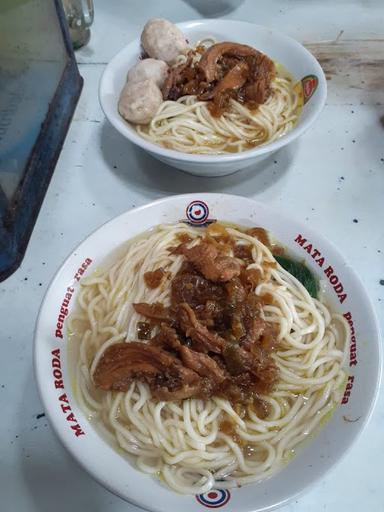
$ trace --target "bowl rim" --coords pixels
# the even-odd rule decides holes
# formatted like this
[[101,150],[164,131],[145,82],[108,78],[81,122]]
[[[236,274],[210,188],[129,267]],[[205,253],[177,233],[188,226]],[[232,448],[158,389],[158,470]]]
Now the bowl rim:
[[251,159],[279,149],[283,147],[302,135],[315,121],[321,112],[325,104],[327,96],[327,84],[324,72],[317,60],[308,49],[295,39],[276,29],[246,21],[236,20],[202,18],[175,23],[181,29],[192,29],[210,24],[213,31],[215,26],[222,27],[226,25],[249,26],[256,30],[268,31],[271,35],[292,45],[307,56],[316,70],[316,75],[318,79],[318,85],[315,98],[316,104],[309,116],[304,122],[298,124],[288,133],[276,140],[238,153],[205,155],[206,154],[193,154],[165,148],[145,139],[132,130],[118,122],[122,120],[116,108],[116,116],[111,115],[108,106],[104,102],[104,92],[106,88],[106,84],[112,76],[111,71],[116,63],[130,46],[140,45],[140,37],[135,38],[122,48],[108,63],[101,76],[98,90],[99,102],[106,118],[118,132],[139,147],[162,158],[199,164],[243,161]]
[[[182,199],[189,200],[196,199],[196,195],[192,193],[164,197],[124,212],[103,223],[82,239],[59,266],[48,286],[39,310],[34,331],[33,354],[33,361],[34,373],[37,384],[38,391],[51,426],[59,439],[66,449],[80,465],[88,473],[104,487],[116,495],[137,506],[144,507],[148,510],[164,510],[153,504],[151,508],[134,498],[128,498],[124,495],[122,490],[113,485],[110,481],[104,478],[84,461],[76,448],[76,442],[72,441],[61,431],[58,420],[51,414],[52,402],[44,390],[46,382],[45,376],[40,371],[39,355],[41,347],[39,340],[39,330],[44,329],[41,325],[50,291],[60,277],[62,270],[70,263],[73,256],[85,242],[97,232],[129,214],[136,215],[146,209],[152,208],[163,203],[176,201]],[[370,405],[362,422],[357,425],[356,431],[341,454],[329,463],[327,467],[301,488],[288,492],[285,498],[275,503],[256,510],[261,511],[272,510],[289,502],[305,492],[331,471],[348,453],[358,440],[364,431],[371,417],[378,399],[383,369],[383,349],[381,343],[381,334],[376,311],[371,298],[367,292],[363,283],[356,271],[348,264],[348,270],[359,286],[363,300],[370,312],[372,325],[378,357],[377,362],[377,373],[375,383],[371,388],[370,399]],[[201,200],[208,201],[224,197],[233,201],[239,201],[243,199],[254,202],[255,206],[266,210],[270,213],[274,212],[275,207],[253,199],[234,194],[210,193],[199,193]],[[346,258],[330,240],[309,226],[309,233],[325,240],[328,247],[342,262]],[[293,217],[279,214],[279,218],[298,227],[303,227],[306,225]],[[251,488],[258,484],[249,484],[246,488]],[[132,467],[132,471],[138,471],[136,468]],[[100,437],[100,442],[104,442]]]

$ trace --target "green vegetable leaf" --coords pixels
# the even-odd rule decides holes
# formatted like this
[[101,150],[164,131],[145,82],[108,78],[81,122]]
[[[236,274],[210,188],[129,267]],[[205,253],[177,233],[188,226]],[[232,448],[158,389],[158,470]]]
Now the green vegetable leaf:
[[305,264],[291,259],[286,257],[279,256],[275,256],[275,258],[279,264],[299,281],[306,289],[313,298],[318,298],[319,288],[319,284],[317,279]]

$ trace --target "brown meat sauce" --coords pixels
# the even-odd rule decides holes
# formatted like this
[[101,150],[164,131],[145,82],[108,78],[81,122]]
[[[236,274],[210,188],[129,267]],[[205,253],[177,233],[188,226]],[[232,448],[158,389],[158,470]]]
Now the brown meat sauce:
[[[219,117],[228,109],[231,98],[246,105],[251,109],[255,109],[261,104],[265,103],[271,94],[271,84],[276,75],[276,70],[273,61],[257,50],[249,46],[230,42],[216,43],[207,49],[199,47],[196,51],[191,50],[185,63],[181,64],[170,69],[162,89],[164,100],[175,100],[186,95],[195,95],[199,100],[208,101],[208,107],[213,117]],[[197,54],[201,55],[200,61],[195,62],[193,57]]]
[[139,340],[146,340],[150,339],[151,335],[152,327],[150,323],[146,322],[138,322],[137,327],[137,336]]
[[[226,397],[237,407],[252,407],[260,417],[268,416],[268,405],[259,395],[271,393],[277,382],[279,373],[271,354],[278,348],[277,333],[274,327],[263,319],[263,307],[273,301],[272,295],[256,296],[254,291],[261,278],[259,271],[246,268],[251,258],[250,249],[246,244],[236,251],[236,244],[223,226],[217,223],[215,227],[208,228],[202,241],[189,249],[190,238],[179,236],[184,261],[179,271],[171,281],[170,305],[139,303],[133,305],[136,312],[145,317],[147,321],[138,323],[138,337],[148,342],[135,344],[133,349],[126,348],[134,343],[122,343],[114,353],[108,352],[113,346],[104,353],[95,371],[95,384],[102,389],[126,390],[135,379],[145,382],[149,385],[153,398],[161,400],[174,400],[196,397],[205,399],[211,396]],[[152,336],[153,327],[157,325],[156,334]],[[140,347],[144,352],[140,358]],[[259,238],[263,232],[257,232]],[[162,277],[165,271],[161,269]]]
[[159,267],[158,269],[144,273],[144,281],[147,287],[152,288],[150,289],[155,289],[159,287],[163,279],[166,275],[167,274],[163,268]]

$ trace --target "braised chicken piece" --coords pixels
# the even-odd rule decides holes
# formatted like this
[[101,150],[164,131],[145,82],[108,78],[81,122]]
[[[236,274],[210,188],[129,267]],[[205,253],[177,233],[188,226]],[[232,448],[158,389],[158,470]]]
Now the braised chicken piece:
[[198,320],[192,308],[187,303],[182,303],[178,308],[178,320],[181,328],[184,332],[187,338],[191,338],[193,348],[200,352],[206,352],[221,353],[225,340],[216,333],[208,330],[208,328],[201,324]]
[[138,314],[142,315],[151,320],[158,323],[162,322],[173,323],[173,318],[170,310],[161,303],[155,303],[151,304],[145,303],[134,303],[133,306],[135,310]]
[[186,249],[184,252],[187,261],[191,262],[198,271],[207,279],[214,282],[224,282],[229,281],[240,274],[241,266],[239,262],[234,258],[229,256],[221,255],[215,245],[206,242],[202,242],[190,249]]
[[185,346],[180,346],[180,356],[183,363],[186,367],[196,372],[199,376],[207,378],[212,381],[216,387],[222,383],[227,377],[225,370],[219,366],[217,362],[212,358],[205,354],[194,351]]
[[235,64],[221,80],[217,84],[212,90],[207,92],[200,95],[199,99],[204,100],[208,100],[213,98],[217,95],[221,93],[230,89],[232,90],[236,90],[243,86],[246,81],[249,72],[249,68],[246,62],[240,61],[239,63]]
[[197,373],[185,367],[176,357],[161,349],[144,343],[132,342],[128,343],[118,343],[107,348],[97,366],[93,375],[95,385],[103,390],[126,391],[134,380],[145,382],[149,385],[153,398],[161,400],[176,400],[188,398],[199,393],[201,383]]
[[221,42],[213,45],[208,48],[201,58],[198,64],[198,68],[202,71],[208,83],[221,78],[220,70],[221,72],[220,60],[224,57],[231,57],[236,59],[260,55],[260,52],[250,46],[231,42]]

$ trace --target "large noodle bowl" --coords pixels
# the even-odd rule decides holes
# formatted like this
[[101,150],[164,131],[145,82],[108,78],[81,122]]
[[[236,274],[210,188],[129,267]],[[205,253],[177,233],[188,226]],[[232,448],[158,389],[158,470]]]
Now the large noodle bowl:
[[[187,494],[203,493],[216,486],[224,488],[260,481],[274,474],[291,459],[297,446],[325,421],[340,401],[346,376],[343,369],[348,345],[348,327],[343,317],[332,311],[321,301],[311,296],[303,285],[280,265],[273,254],[273,249],[259,231],[251,231],[215,224],[207,228],[195,228],[180,223],[160,226],[129,242],[118,259],[81,284],[77,309],[70,318],[72,346],[75,354],[73,366],[77,399],[82,409],[103,436],[116,447],[131,455],[139,470],[157,476],[175,491]],[[157,322],[148,325],[148,318],[138,313],[133,304],[161,304],[165,309],[172,306],[172,283],[182,273],[191,250],[208,241],[235,267],[241,269],[241,276],[258,276],[246,292],[260,304],[259,319],[273,334],[273,345],[265,356],[274,369],[271,385],[262,385],[263,373],[257,374],[255,390],[243,396],[227,393],[229,397],[212,387],[206,396],[197,395],[175,400],[157,394],[156,381],[132,375],[122,384],[120,362],[111,369],[120,376],[115,389],[102,389],[101,372],[108,362],[107,354],[116,347],[150,345],[161,328]],[[192,333],[190,339],[179,337],[189,350],[199,350]],[[218,287],[232,288],[218,282],[225,278],[221,274],[212,278]],[[233,333],[222,330],[220,335],[226,344]],[[221,355],[207,351],[206,357],[210,356],[219,362]],[[142,336],[145,325],[151,331],[150,336]],[[196,272],[204,271],[200,263],[195,261]],[[156,286],[148,282],[148,275],[155,277]],[[266,343],[262,336],[257,343]],[[231,368],[223,366],[223,371],[228,372]]]
[[[169,99],[164,101],[149,124],[145,125],[135,125],[136,130],[143,138],[166,148],[188,153],[205,154],[235,153],[244,151],[266,143],[273,142],[293,129],[297,122],[300,115],[302,105],[301,88],[297,85],[293,78],[280,64],[276,63],[276,75],[271,82],[271,91],[269,97],[261,104],[250,105],[232,98],[229,101],[226,108],[213,114],[208,101],[201,100],[198,96],[191,94],[182,95],[175,101]],[[201,48],[207,49],[217,42],[212,38],[207,38],[197,43],[193,53],[193,62],[198,63],[201,57]],[[179,57],[175,67],[185,64],[187,57],[183,55]]]

